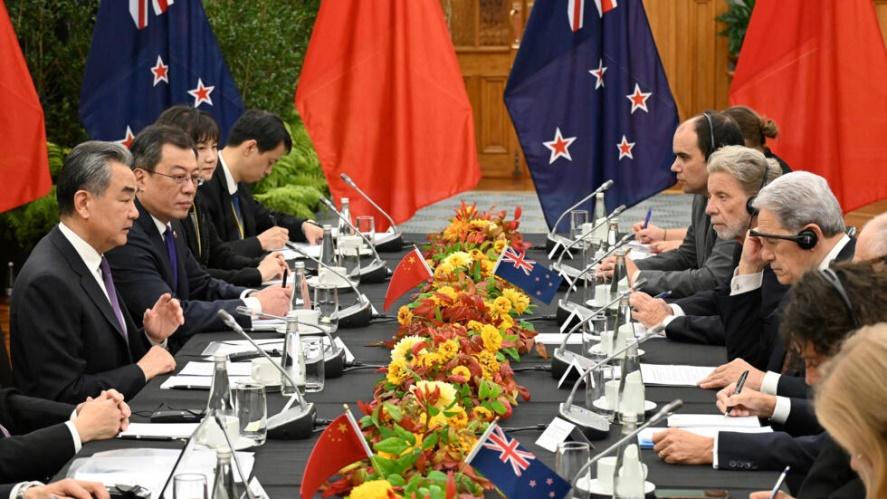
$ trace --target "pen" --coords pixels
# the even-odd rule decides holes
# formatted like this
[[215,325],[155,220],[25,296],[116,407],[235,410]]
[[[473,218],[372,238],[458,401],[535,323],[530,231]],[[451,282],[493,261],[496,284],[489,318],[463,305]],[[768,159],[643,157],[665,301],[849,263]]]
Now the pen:
[[288,271],[288,266],[284,268],[281,287],[285,288],[287,287]]
[[653,297],[655,299],[665,299],[669,297],[672,293],[672,290],[667,290],[658,294]]
[[652,208],[648,208],[647,212],[646,213],[643,225],[643,229],[647,228],[652,216]]
[[782,473],[779,477],[770,493],[769,499],[776,499],[778,492],[785,480],[787,476],[787,474],[790,470],[790,466],[786,466]]
[[[740,376],[738,380],[736,385],[736,389],[734,395],[740,394],[742,390],[747,378],[749,374],[749,370],[745,370]],[[725,416],[729,416],[730,412],[732,411],[733,407],[727,407],[725,412]]]

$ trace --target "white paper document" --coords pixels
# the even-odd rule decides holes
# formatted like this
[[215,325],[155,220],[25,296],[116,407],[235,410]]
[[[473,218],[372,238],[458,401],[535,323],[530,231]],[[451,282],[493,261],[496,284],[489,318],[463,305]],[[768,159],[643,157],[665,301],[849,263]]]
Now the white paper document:
[[[254,352],[255,348],[246,340],[232,340],[228,341],[211,341],[200,355],[212,357],[215,353],[221,353],[226,355],[230,355],[234,353],[249,352]],[[253,340],[267,352],[276,349],[281,349],[283,344],[283,338],[273,338],[269,339],[265,339]]]
[[[214,373],[214,362],[206,362],[189,361],[177,376],[212,376]],[[251,362],[229,362],[227,368],[229,376],[251,376]]]
[[551,452],[557,452],[557,445],[565,441],[575,427],[575,425],[558,417],[555,417],[540,436],[535,443],[539,446]]
[[668,426],[680,428],[701,427],[711,427],[725,429],[730,429],[739,427],[752,428],[760,428],[760,421],[756,416],[738,417],[725,416],[721,414],[675,414],[668,417]]
[[[745,433],[763,433],[772,432],[772,428],[768,426],[748,427],[736,427],[724,428],[699,426],[701,427],[691,427],[683,428],[687,431],[701,436],[714,438],[719,431],[725,431]],[[661,427],[650,427],[641,431],[638,435],[638,442],[641,448],[653,448],[653,435],[666,429]]]
[[[539,333],[533,338],[536,342],[548,345],[560,345],[565,335],[561,333]],[[582,334],[572,334],[567,341],[567,345],[580,345],[582,342]]]
[[[170,377],[161,384],[160,388],[164,390],[171,389],[182,389],[205,390],[209,390],[212,383],[212,376],[183,376],[175,375]],[[229,376],[230,383],[253,383],[251,376]]]
[[643,380],[646,385],[681,386],[695,387],[699,381],[707,377],[715,368],[713,367],[706,367],[682,365],[669,365],[647,364],[641,363],[641,372]]
[[160,440],[183,439],[190,438],[200,423],[130,423],[128,429],[119,434],[117,438],[134,439]]

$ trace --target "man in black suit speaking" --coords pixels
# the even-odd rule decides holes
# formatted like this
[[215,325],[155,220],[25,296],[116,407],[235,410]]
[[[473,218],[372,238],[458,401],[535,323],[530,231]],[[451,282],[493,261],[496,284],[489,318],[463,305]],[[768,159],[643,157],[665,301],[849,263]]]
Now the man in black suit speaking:
[[[172,349],[179,347],[194,333],[227,329],[216,313],[223,309],[236,316],[236,307],[245,305],[256,312],[265,312],[275,315],[285,315],[290,307],[291,289],[277,286],[256,291],[236,286],[212,277],[201,267],[179,235],[182,231],[180,220],[188,215],[193,203],[198,184],[202,183],[193,141],[182,129],[174,127],[153,125],[142,130],[132,144],[133,166],[138,192],[135,204],[140,217],[134,222],[126,244],[109,253],[108,257],[119,289],[131,311],[140,310],[160,296],[170,293],[181,301],[186,323],[170,339]],[[239,321],[246,327],[250,326],[249,318],[239,317]]]
[[16,280],[11,305],[11,348],[14,384],[24,394],[65,402],[77,403],[113,387],[129,399],[155,376],[172,371],[176,361],[161,344],[183,323],[181,305],[168,293],[156,295],[150,302],[132,310],[144,325],[144,331],[137,327],[115,287],[110,268],[104,254],[113,248],[124,244],[137,213],[134,204],[136,181],[130,168],[131,156],[121,145],[99,142],[87,142],[75,147],[67,159],[57,181],[57,195],[61,221],[35,247]]

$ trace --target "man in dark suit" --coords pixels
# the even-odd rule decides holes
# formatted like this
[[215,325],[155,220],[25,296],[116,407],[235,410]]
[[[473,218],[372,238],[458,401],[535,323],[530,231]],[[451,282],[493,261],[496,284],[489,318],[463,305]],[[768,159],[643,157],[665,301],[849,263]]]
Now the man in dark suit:
[[[286,264],[281,254],[275,252],[262,257],[250,257],[238,254],[233,247],[233,243],[222,241],[208,215],[199,188],[189,215],[181,220],[183,230],[181,234],[191,252],[201,265],[211,276],[239,286],[256,287],[264,282],[281,276]],[[196,145],[199,173],[204,180],[211,179],[218,165],[218,146],[220,130],[211,114],[188,106],[180,105],[168,108],[159,116],[155,124],[181,127],[192,139]]]
[[[746,239],[741,260],[731,283],[731,295],[719,297],[725,322],[728,353],[732,342],[745,346],[748,358],[766,358],[768,373],[758,369],[740,357],[718,368],[699,385],[704,388],[716,388],[730,384],[721,397],[733,396],[734,383],[742,371],[750,371],[741,396],[760,391],[770,395],[761,407],[756,407],[753,414],[770,419],[775,426],[788,432],[765,435],[753,435],[722,432],[715,438],[701,437],[679,429],[670,429],[654,436],[655,448],[661,458],[672,463],[701,464],[712,463],[717,467],[728,469],[757,469],[780,463],[792,463],[793,469],[806,472],[824,440],[820,439],[792,440],[790,436],[821,432],[807,397],[808,389],[803,377],[791,376],[793,361],[786,359],[783,337],[777,332],[781,314],[792,293],[785,296],[775,311],[763,310],[761,302],[764,267],[769,264],[781,284],[790,285],[798,281],[804,272],[826,269],[832,261],[852,259],[855,244],[845,233],[841,209],[824,179],[808,172],[792,172],[777,179],[762,189],[753,204],[759,210],[757,226]],[[803,240],[793,237],[799,233],[807,238]]]
[[[108,258],[115,275],[115,282],[131,310],[139,310],[164,294],[171,293],[180,300],[184,311],[185,323],[170,339],[173,348],[180,347],[193,333],[221,330],[227,328],[217,315],[218,310],[225,310],[236,317],[236,307],[246,305],[256,312],[285,315],[290,306],[291,288],[271,287],[258,291],[235,286],[210,276],[201,268],[179,235],[182,230],[179,220],[187,215],[192,205],[197,186],[200,180],[193,141],[183,130],[173,127],[152,125],[141,131],[132,144],[133,165],[138,191],[136,205],[139,213],[126,244],[109,253]],[[245,327],[250,325],[249,317],[237,317]]]
[[80,449],[85,442],[112,438],[129,425],[130,410],[120,393],[113,390],[102,392],[97,398],[89,400],[77,406],[21,395],[11,388],[0,388],[0,483],[17,482],[28,480],[45,480],[59,471]]
[[[677,249],[635,262],[630,257],[625,260],[629,281],[644,280],[643,291],[654,295],[669,289],[676,298],[691,295],[697,291],[715,288],[734,269],[732,257],[737,244],[732,240],[719,239],[712,227],[710,216],[706,214],[707,176],[706,165],[712,153],[724,146],[743,144],[743,137],[738,126],[732,119],[721,113],[711,111],[694,117],[681,124],[674,133],[673,148],[676,157],[671,169],[675,173],[685,193],[694,195],[691,213],[691,223],[681,244]],[[605,275],[611,274],[614,258],[603,261],[599,270]]]
[[124,244],[137,213],[134,206],[136,183],[129,165],[132,156],[120,145],[98,142],[86,142],[74,148],[66,160],[56,184],[60,223],[36,245],[16,280],[11,305],[11,347],[14,383],[22,393],[65,402],[76,403],[113,387],[130,398],[155,376],[172,371],[176,362],[162,344],[181,324],[183,320],[180,304],[168,294],[159,294],[150,301],[130,309],[144,325],[144,330],[137,327],[115,286],[104,252]]
[[314,223],[282,213],[269,210],[253,198],[249,186],[270,173],[275,163],[292,148],[292,141],[281,119],[272,113],[256,110],[247,110],[233,125],[226,145],[219,155],[220,166],[209,181],[200,189],[208,214],[221,238],[234,244],[239,253],[250,256],[258,256],[265,252],[282,248],[287,241],[306,241],[313,244],[322,239],[322,229]]

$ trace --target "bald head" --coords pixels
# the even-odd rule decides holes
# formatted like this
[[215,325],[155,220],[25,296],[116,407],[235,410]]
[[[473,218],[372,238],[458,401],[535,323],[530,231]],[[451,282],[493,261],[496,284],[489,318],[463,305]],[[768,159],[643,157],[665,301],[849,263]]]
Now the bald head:
[[854,261],[865,261],[887,256],[887,213],[882,213],[866,223],[857,238]]

